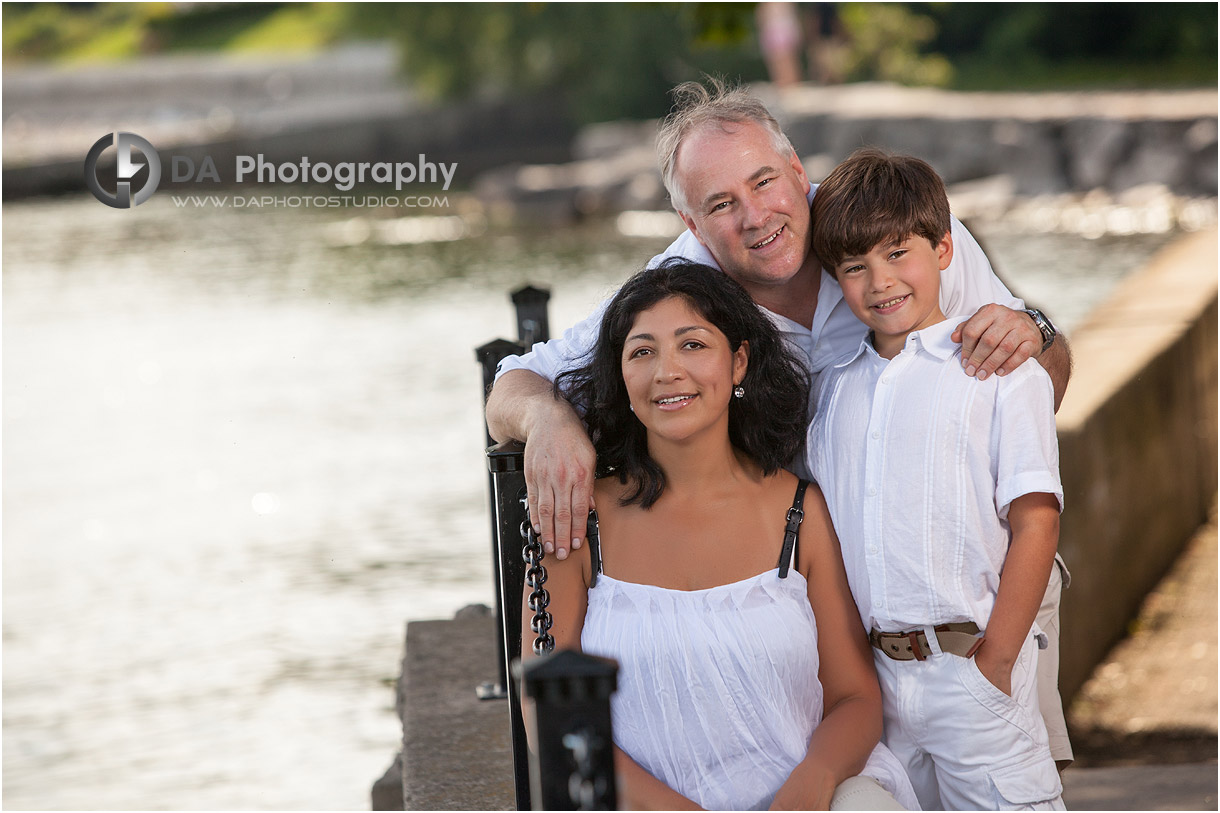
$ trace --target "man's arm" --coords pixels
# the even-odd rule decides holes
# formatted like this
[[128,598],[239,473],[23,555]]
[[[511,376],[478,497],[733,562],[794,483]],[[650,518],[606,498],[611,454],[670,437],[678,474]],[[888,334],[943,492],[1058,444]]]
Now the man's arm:
[[588,511],[593,508],[592,495],[596,456],[583,422],[568,402],[555,396],[551,382],[530,371],[519,369],[506,372],[496,382],[485,406],[489,433],[498,441],[512,439],[526,442],[524,462],[531,523],[539,534],[545,551],[563,561],[571,548],[579,548],[586,533]]
[[1031,357],[1037,359],[1051,377],[1055,395],[1054,404],[1056,410],[1064,395],[1071,372],[1070,353],[1065,338],[1059,333],[1053,346],[1040,355],[1043,339],[1041,332],[1030,316],[1023,311],[1026,303],[1013,295],[995,273],[981,246],[965,226],[955,217],[950,222],[955,255],[941,276],[941,303],[943,312],[949,316],[970,317],[959,326],[952,338],[962,344],[963,368],[982,379],[994,374],[1004,375],[1010,373]]
[[985,305],[972,317],[959,325],[951,338],[962,343],[962,364],[968,374],[983,380],[991,374],[1006,375],[1030,358],[1035,358],[1050,377],[1054,391],[1054,407],[1057,411],[1063,399],[1071,373],[1071,357],[1068,343],[1063,333],[1057,333],[1051,346],[1044,352],[1040,352],[1043,342],[1041,331],[1027,313],[1000,305]]

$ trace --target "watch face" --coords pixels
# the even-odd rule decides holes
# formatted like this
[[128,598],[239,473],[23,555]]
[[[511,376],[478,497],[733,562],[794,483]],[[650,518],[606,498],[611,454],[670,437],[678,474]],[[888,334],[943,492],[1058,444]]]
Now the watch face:
[[1044,339],[1043,352],[1053,343],[1057,331],[1053,325],[1041,311],[1037,309],[1027,309],[1026,311],[1034,321]]

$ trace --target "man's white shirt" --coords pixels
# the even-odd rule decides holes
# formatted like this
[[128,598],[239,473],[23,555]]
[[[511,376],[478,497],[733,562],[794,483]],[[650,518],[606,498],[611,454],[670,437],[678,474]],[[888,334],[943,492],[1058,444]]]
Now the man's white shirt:
[[965,374],[960,363],[960,346],[948,338],[956,324],[950,319],[909,335],[902,351],[889,362],[878,355],[867,337],[861,340],[855,353],[828,369],[820,379],[817,412],[809,430],[806,455],[810,472],[823,490],[839,540],[851,590],[866,628],[894,631],[971,620],[984,629],[991,614],[1010,538],[1007,516],[1012,500],[1026,493],[1052,493],[1062,502],[1051,380],[1034,359],[1008,374],[980,381]]

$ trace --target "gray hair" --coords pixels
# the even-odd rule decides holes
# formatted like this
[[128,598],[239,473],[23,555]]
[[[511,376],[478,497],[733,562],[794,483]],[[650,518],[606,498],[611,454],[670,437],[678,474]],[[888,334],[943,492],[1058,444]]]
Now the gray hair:
[[688,204],[682,191],[675,182],[677,156],[682,143],[689,134],[705,126],[732,123],[754,123],[765,127],[777,153],[786,157],[795,156],[795,151],[776,120],[764,105],[743,86],[728,86],[720,79],[708,77],[709,88],[698,82],[684,82],[670,91],[675,101],[673,109],[660,126],[657,141],[657,149],[663,182],[676,211],[688,213]]

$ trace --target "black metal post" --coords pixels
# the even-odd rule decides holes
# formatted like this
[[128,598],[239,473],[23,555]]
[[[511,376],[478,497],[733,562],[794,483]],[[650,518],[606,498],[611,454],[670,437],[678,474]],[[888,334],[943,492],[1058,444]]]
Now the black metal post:
[[[510,681],[510,666],[520,655],[521,631],[521,609],[525,570],[521,529],[528,518],[524,472],[524,446],[519,443],[506,443],[488,449],[489,487],[492,506],[492,557],[496,620],[500,656],[497,660],[498,682],[486,682],[475,688],[480,699],[508,699],[512,741],[517,810],[530,810],[528,751],[520,705],[520,693],[514,681]],[[482,367],[484,400],[489,394],[499,362],[508,355],[519,354],[534,343],[549,339],[549,322],[547,314],[548,291],[527,286],[510,295],[515,306],[519,341],[495,340],[476,349],[476,356]],[[485,425],[486,443],[494,443]]]
[[516,308],[518,331],[518,341],[527,349],[537,342],[546,342],[549,338],[549,320],[547,308],[550,295],[549,290],[526,286],[510,294],[512,301]]
[[525,694],[534,700],[533,741],[536,752],[530,759],[531,793],[535,810],[613,810],[617,808],[610,706],[610,697],[616,688],[618,666],[614,660],[592,656],[573,650],[562,650],[514,665],[514,672],[522,682]]
[[[497,531],[493,538],[493,557],[497,564],[497,593],[501,598],[497,621],[501,647],[500,671],[511,675],[510,664],[520,656],[522,625],[522,601],[526,565],[522,556],[521,524],[529,517],[523,501],[526,495],[522,443],[510,442],[488,449],[488,462],[493,484],[494,515]],[[521,695],[507,680],[503,682],[509,706],[517,810],[530,810],[530,791],[527,744],[521,709]]]
[[[489,493],[492,504],[491,520],[493,585],[495,600],[496,628],[501,636],[504,626],[503,614],[504,598],[502,594],[501,561],[498,551],[498,540],[500,532],[495,509],[496,489],[494,472],[489,471]],[[482,368],[484,401],[490,389],[498,363],[506,356],[521,353],[521,345],[498,338],[476,349],[476,357]],[[498,680],[485,682],[476,687],[478,697],[485,700],[506,698],[508,689],[507,663],[501,658],[498,662]],[[485,427],[485,443],[490,446],[493,442]],[[501,652],[506,646],[502,637],[499,642]]]

